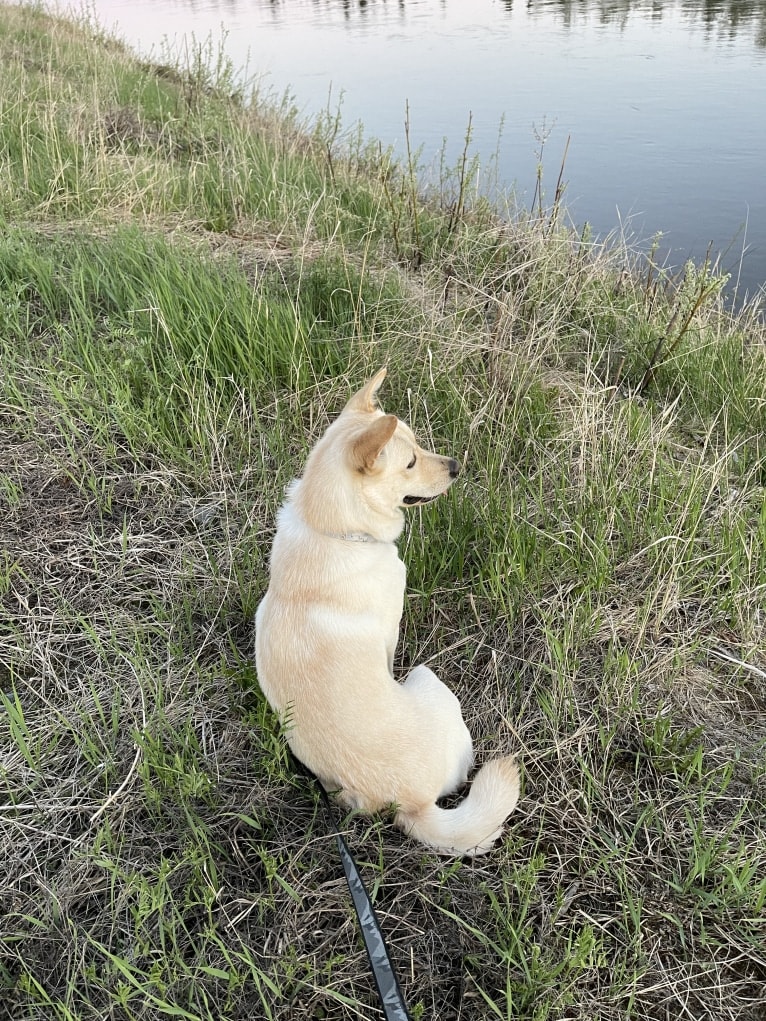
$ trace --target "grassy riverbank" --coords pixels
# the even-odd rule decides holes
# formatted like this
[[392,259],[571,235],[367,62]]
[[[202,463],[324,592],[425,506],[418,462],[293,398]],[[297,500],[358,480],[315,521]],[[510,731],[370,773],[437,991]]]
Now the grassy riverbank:
[[410,581],[398,666],[427,659],[460,696],[481,754],[500,743],[521,753],[524,796],[501,849],[474,864],[441,862],[378,819],[349,818],[344,825],[383,922],[413,1017],[441,1019],[763,1019],[766,1002],[766,339],[756,315],[723,312],[719,281],[698,266],[679,280],[562,230],[554,203],[504,224],[471,192],[460,164],[423,198],[417,173],[327,123],[307,128],[273,103],[245,104],[225,66],[149,67],[91,26],[51,20],[37,9],[0,6],[0,965],[0,1012],[15,1020],[376,1018],[376,998],[332,841],[312,793],[293,771],[253,674],[253,613],[264,587],[274,513],[308,447],[353,388],[386,362],[385,408],[408,417],[425,440],[466,460],[466,473],[441,502],[413,515],[402,544]]

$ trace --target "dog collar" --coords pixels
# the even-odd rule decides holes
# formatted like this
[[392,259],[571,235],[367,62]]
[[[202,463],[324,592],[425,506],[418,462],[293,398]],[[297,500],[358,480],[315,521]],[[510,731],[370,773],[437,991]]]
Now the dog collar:
[[360,532],[353,532],[349,533],[325,533],[328,537],[346,541],[369,543],[377,543],[381,541],[377,539],[368,533]]

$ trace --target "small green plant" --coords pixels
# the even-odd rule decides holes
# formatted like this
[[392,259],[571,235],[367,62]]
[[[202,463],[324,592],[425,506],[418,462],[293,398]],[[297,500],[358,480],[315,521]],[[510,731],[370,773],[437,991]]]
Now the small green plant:
[[672,313],[664,334],[659,338],[650,355],[647,366],[638,385],[638,393],[642,394],[651,384],[654,378],[657,365],[663,360],[671,359],[692,327],[696,315],[703,306],[712,296],[720,294],[729,278],[716,272],[710,261],[709,250],[703,265],[700,269],[692,262],[686,262],[683,279],[676,296]]

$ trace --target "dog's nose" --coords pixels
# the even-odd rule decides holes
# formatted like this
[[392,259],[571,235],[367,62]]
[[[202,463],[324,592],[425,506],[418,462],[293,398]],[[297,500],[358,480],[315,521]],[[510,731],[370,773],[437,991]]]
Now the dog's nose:
[[451,458],[448,462],[449,472],[451,478],[454,479],[458,476],[461,467],[459,462],[456,460]]

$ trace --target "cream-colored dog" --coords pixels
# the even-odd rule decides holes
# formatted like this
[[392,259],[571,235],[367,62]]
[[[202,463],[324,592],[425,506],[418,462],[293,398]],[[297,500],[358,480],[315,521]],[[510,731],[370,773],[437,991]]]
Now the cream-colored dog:
[[256,662],[261,689],[286,726],[288,741],[295,755],[351,808],[373,813],[393,805],[397,826],[442,853],[471,856],[489,851],[516,804],[519,792],[518,773],[512,756],[493,760],[479,770],[465,799],[456,808],[442,809],[435,802],[464,784],[473,761],[472,739],[463,721],[458,699],[425,665],[416,666],[401,684],[394,679],[393,666],[407,576],[394,544],[403,527],[403,507],[425,504],[446,490],[459,473],[458,461],[421,449],[407,425],[376,407],[375,395],[386,374],[383,368],[348,404],[310,453],[302,478],[292,482],[280,513],[271,559],[270,584],[256,615]]

